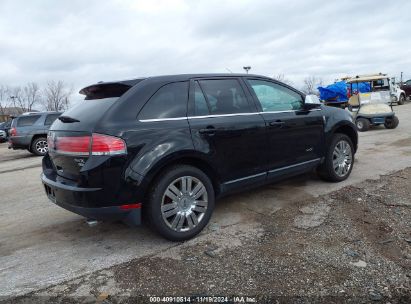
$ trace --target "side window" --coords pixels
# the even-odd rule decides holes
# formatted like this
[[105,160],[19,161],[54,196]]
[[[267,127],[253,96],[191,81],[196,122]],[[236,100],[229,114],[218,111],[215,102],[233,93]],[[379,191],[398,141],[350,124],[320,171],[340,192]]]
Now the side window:
[[188,82],[177,82],[168,84],[160,88],[148,101],[140,112],[139,115],[139,119],[153,119],[170,118],[185,117],[187,111],[188,89]]
[[201,89],[197,81],[195,82],[194,99],[194,115],[196,116],[209,115],[209,109],[207,103],[207,102]]
[[27,116],[19,117],[17,121],[17,127],[22,127],[31,126],[38,120],[40,116],[38,115],[29,115],[31,116]]
[[268,81],[260,80],[248,80],[248,81],[260,102],[263,112],[277,111],[298,110],[302,108],[303,104],[303,99],[301,95],[281,85],[276,84]]
[[407,80],[409,81],[406,81],[406,84],[411,86],[411,80]]
[[248,102],[244,92],[238,80],[234,79],[224,79],[222,80],[201,80],[200,83],[201,87],[206,95],[207,100],[209,104],[210,114],[226,114],[243,113],[252,112],[251,108]]
[[45,120],[45,123],[43,124],[47,125],[51,125],[60,115],[61,114],[50,114],[49,116],[48,114]]

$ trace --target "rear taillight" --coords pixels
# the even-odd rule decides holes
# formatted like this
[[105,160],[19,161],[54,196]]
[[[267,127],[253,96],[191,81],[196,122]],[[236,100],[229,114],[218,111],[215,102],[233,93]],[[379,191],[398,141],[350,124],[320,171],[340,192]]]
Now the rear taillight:
[[15,127],[11,128],[9,132],[10,134],[10,136],[17,136],[17,131]]
[[126,154],[126,146],[125,141],[117,137],[110,136],[99,134],[92,134],[92,140],[91,151],[92,155],[111,155]]
[[92,136],[58,136],[51,132],[48,137],[48,146],[50,151],[61,154],[85,156],[94,155],[119,155],[128,153],[127,152],[125,141],[117,137],[93,133]]

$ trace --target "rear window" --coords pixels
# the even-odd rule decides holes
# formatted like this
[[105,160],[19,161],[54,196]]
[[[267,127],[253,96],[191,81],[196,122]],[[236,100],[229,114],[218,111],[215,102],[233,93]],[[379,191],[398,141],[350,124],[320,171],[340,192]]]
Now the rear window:
[[62,114],[51,114],[47,115],[47,116],[45,120],[45,125],[50,125]]
[[[61,115],[57,116],[64,116],[79,120],[75,124],[76,128],[80,128],[83,126],[90,126],[97,122],[116,101],[126,92],[132,87],[130,86],[119,83],[111,83],[107,84],[99,84],[90,86],[85,88],[80,91],[81,94],[85,95],[85,100],[78,103]],[[67,127],[70,124],[66,124]]]
[[98,99],[81,101],[73,107],[68,110],[64,112],[63,116],[67,116],[78,120],[81,122],[94,122],[101,118],[104,113],[110,108],[110,106],[114,104],[118,97],[111,97],[113,98]]
[[29,116],[24,116],[17,119],[17,127],[22,127],[31,126],[35,124],[36,122],[40,117],[40,115],[33,115]]

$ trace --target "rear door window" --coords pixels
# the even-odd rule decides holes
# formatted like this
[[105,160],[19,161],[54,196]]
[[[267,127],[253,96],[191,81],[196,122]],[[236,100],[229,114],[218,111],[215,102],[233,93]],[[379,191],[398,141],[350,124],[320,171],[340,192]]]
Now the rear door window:
[[177,82],[168,84],[160,88],[148,101],[140,112],[139,117],[140,120],[154,119],[173,118],[186,117],[187,113],[188,89],[188,82]]
[[40,117],[40,115],[32,115],[28,116],[25,116],[18,118],[17,123],[17,127],[25,127],[34,125],[36,122]]
[[51,114],[47,115],[47,116],[45,120],[45,125],[48,126],[46,125],[50,125],[62,114]]
[[205,96],[208,103],[208,107],[210,111],[210,114],[216,115],[223,114],[248,113],[252,111],[251,107],[241,86],[237,79],[219,79],[217,80],[200,80],[199,82],[203,92],[205,93]]

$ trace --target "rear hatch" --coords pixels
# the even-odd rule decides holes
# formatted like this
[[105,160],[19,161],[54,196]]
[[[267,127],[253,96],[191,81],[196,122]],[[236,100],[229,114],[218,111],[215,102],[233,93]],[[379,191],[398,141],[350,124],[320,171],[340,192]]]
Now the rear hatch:
[[85,100],[80,102],[76,105],[65,112],[55,121],[51,127],[48,135],[49,153],[51,163],[59,176],[79,182],[81,182],[81,172],[90,169],[90,163],[87,167],[87,162],[90,157],[100,158],[103,160],[113,155],[119,155],[127,153],[125,144],[123,140],[116,137],[93,133],[93,130],[98,122],[112,105],[137,82],[132,82],[107,83],[100,83],[84,88],[79,93],[85,95]]

